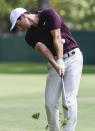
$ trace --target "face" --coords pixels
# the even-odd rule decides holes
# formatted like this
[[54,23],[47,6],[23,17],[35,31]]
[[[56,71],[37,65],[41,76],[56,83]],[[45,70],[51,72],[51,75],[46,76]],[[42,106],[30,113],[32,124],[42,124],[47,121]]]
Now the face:
[[17,19],[16,26],[20,31],[24,30],[28,30],[30,28],[30,24],[27,18],[27,17],[23,14]]

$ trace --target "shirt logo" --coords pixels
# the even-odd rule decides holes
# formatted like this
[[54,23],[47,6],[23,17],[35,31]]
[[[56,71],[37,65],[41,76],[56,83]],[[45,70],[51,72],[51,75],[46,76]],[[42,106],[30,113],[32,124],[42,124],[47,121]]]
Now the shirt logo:
[[44,27],[46,25],[46,21],[44,21],[43,24]]

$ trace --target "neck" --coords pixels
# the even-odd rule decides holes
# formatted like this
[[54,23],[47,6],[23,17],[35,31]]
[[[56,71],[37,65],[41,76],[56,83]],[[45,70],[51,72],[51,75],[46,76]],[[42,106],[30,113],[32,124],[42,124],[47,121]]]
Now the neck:
[[30,25],[36,27],[38,26],[39,20],[38,14],[31,14],[28,16],[29,22],[30,20]]

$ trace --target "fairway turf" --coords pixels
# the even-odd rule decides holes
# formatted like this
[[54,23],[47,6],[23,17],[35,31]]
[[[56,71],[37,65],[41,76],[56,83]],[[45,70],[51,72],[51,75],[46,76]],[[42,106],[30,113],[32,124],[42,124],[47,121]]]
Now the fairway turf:
[[[47,71],[46,63],[40,63],[26,62],[0,62],[0,75],[1,73],[4,74],[45,74],[49,71]],[[85,65],[83,68],[83,73],[90,74],[95,74],[95,65]]]
[[[0,74],[0,131],[45,131],[45,127],[47,124],[46,116],[45,112],[44,101],[44,95],[46,78],[46,74]],[[95,75],[89,74],[83,74],[79,90],[78,101],[78,121],[76,131],[95,131],[95,84]],[[36,112],[40,112],[40,118],[37,120],[33,119],[32,117],[33,113],[38,113]],[[61,106],[60,109],[62,110]]]

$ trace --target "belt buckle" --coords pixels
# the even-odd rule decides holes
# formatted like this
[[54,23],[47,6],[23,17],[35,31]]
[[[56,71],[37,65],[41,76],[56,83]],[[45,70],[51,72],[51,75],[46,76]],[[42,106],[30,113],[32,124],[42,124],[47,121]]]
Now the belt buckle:
[[72,54],[75,54],[75,51],[73,49]]
[[68,54],[68,57],[70,57],[69,51],[67,54]]
[[68,54],[66,55],[68,56],[63,58],[65,59],[75,54],[75,51],[73,50],[70,52],[65,53]]

